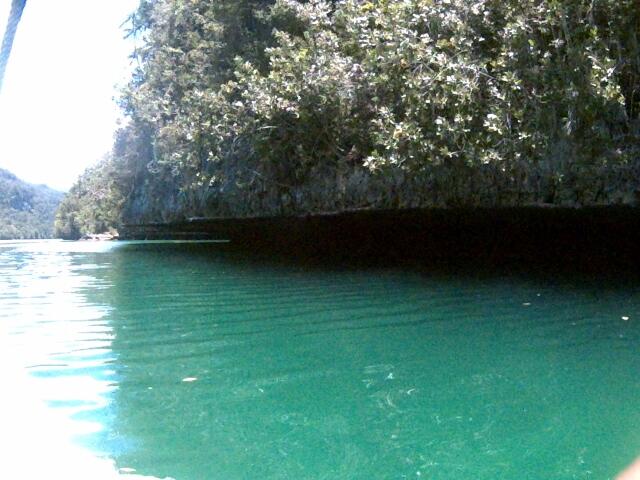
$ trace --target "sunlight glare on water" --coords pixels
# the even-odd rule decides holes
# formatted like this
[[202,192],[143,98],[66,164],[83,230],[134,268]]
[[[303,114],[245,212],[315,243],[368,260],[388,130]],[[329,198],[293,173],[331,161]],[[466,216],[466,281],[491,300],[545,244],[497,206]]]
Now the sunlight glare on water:
[[2,478],[109,479],[121,477],[108,452],[93,452],[73,440],[79,437],[101,431],[109,426],[98,419],[91,421],[73,418],[84,411],[99,411],[108,408],[110,395],[116,387],[109,362],[113,360],[111,350],[112,330],[104,318],[110,307],[88,302],[81,292],[86,288],[108,288],[86,273],[104,267],[89,263],[74,263],[71,258],[108,251],[109,245],[93,243],[66,244],[59,242],[0,242],[0,373],[4,386],[0,401],[1,446],[3,453]]

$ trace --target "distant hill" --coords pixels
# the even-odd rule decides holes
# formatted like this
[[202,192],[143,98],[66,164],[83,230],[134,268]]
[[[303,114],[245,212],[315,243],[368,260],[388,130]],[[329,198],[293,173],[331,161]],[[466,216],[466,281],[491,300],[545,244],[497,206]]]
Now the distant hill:
[[53,228],[55,212],[64,194],[54,190],[44,185],[35,185],[22,181],[8,171],[0,168],[0,240],[15,239],[30,239],[53,238]]

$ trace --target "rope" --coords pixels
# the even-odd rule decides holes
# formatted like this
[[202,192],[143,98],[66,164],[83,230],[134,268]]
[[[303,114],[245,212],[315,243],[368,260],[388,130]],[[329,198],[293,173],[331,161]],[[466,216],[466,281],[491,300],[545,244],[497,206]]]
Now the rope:
[[15,36],[18,24],[21,18],[23,10],[27,0],[12,0],[11,8],[4,36],[0,50],[0,93],[1,91],[5,72]]

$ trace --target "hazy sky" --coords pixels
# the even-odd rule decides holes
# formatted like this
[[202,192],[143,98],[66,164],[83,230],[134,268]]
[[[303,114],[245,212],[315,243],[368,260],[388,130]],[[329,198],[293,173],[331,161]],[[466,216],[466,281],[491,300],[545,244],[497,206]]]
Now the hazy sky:
[[[110,148],[119,113],[112,98],[118,93],[115,85],[125,83],[130,69],[129,53],[133,50],[131,42],[123,40],[124,34],[120,26],[130,13],[135,10],[139,0],[28,0],[18,30],[0,98],[0,166],[33,183],[42,183],[66,191],[84,169],[101,158]],[[0,0],[0,29],[2,34],[12,0]]]

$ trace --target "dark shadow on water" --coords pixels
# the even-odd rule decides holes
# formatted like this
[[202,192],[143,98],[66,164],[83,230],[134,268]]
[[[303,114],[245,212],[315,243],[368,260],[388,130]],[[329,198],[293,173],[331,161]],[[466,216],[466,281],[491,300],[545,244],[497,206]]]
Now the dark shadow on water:
[[[239,264],[338,271],[387,268],[401,269],[433,275],[453,275],[477,277],[513,276],[595,279],[626,283],[640,279],[640,208],[553,209],[531,208],[488,210],[415,210],[376,212],[356,212],[340,215],[297,218],[232,220],[204,220],[190,223],[167,225],[152,232],[149,238],[182,238],[192,232],[195,238],[229,239],[230,243],[188,243],[130,244],[125,246],[126,250],[162,253],[168,255],[191,255]],[[145,234],[139,230],[138,235],[142,239]]]

